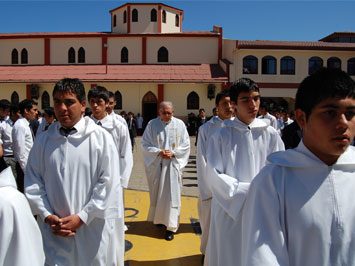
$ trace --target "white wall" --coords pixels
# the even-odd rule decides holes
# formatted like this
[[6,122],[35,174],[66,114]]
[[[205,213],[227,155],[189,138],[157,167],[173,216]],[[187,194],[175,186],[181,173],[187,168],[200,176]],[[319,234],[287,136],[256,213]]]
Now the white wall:
[[116,37],[118,38],[110,37],[112,38],[108,38],[108,63],[111,64],[121,64],[121,49],[125,46],[128,50],[129,57],[128,60],[128,64],[141,64],[142,62],[142,38],[139,37],[135,38],[126,38]]
[[7,39],[0,40],[0,65],[11,65],[11,57],[13,49],[17,49],[19,56],[18,55],[19,61],[19,65],[21,65],[21,53],[22,49],[26,49],[28,53],[28,64],[24,65],[39,65],[44,64],[44,39],[40,39]]
[[102,64],[102,49],[101,51],[102,42],[101,38],[96,37],[92,38],[86,37],[81,38],[61,38],[51,39],[50,45],[51,55],[51,64],[68,64],[68,52],[71,47],[75,48],[76,56],[76,64],[78,61],[78,51],[81,46],[85,49],[85,55],[86,59],[85,64]]
[[[124,34],[127,33],[128,16],[128,12],[127,15],[127,22],[125,23],[123,23],[123,14],[126,9],[127,8],[122,8],[118,10],[117,10],[112,13],[112,18],[111,16],[112,21],[111,22],[112,28],[112,32],[116,33],[120,33]],[[116,27],[113,27],[113,15],[116,15],[116,23],[117,21]]]
[[169,60],[168,64],[199,64],[203,63],[212,64],[218,64],[218,38],[214,37],[148,37],[147,40],[147,64],[157,64],[157,55],[159,48],[163,46],[168,49],[169,53]]
[[180,24],[178,28],[175,25],[175,18],[177,14],[180,16],[177,12],[169,9],[163,6],[162,9],[166,11],[166,23],[162,23],[162,33],[173,33],[180,32]]

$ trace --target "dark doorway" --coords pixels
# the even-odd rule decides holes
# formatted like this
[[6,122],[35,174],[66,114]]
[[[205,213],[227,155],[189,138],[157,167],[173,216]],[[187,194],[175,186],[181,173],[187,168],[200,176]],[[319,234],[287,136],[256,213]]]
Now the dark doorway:
[[156,96],[150,91],[149,90],[144,96],[142,100],[142,108],[143,124],[143,128],[145,128],[145,127],[150,120],[156,118],[157,116],[157,110],[158,104]]

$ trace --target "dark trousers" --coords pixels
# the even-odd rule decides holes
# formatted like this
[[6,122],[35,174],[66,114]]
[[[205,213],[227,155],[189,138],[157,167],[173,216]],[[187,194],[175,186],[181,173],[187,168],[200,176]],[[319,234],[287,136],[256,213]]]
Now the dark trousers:
[[16,170],[17,176],[16,181],[18,189],[20,192],[24,193],[24,173],[19,163],[17,161],[16,163]]

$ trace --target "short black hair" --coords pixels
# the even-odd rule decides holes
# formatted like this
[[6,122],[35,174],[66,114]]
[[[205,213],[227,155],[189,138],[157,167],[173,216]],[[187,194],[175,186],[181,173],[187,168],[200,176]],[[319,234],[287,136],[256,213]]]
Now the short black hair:
[[83,84],[82,81],[76,78],[63,78],[55,84],[52,95],[54,98],[54,96],[57,92],[64,93],[70,92],[76,95],[76,98],[81,102],[85,101],[85,89]]
[[1,99],[0,102],[0,108],[5,109],[10,109],[11,104],[9,100],[5,99]]
[[32,105],[37,105],[37,103],[30,99],[25,99],[19,103],[19,108],[21,115],[24,115],[25,114],[25,110],[28,111],[34,106]]
[[216,96],[215,102],[216,106],[217,106],[222,99],[226,97],[230,97],[229,93],[229,89],[227,89],[220,91]]
[[54,114],[54,110],[53,107],[48,107],[43,110],[44,111],[44,115],[45,114],[52,117],[52,116],[56,115]]
[[300,109],[305,112],[307,119],[312,111],[314,107],[322,101],[326,99],[333,98],[337,98],[341,99],[346,98],[355,98],[355,83],[353,79],[345,72],[339,69],[329,68],[321,68],[321,69],[312,74],[304,79],[299,86],[296,94],[295,109]]
[[107,103],[109,100],[109,94],[108,90],[104,87],[100,86],[96,86],[92,88],[91,88],[88,93],[88,100],[90,100],[92,98],[98,98],[102,99]]
[[109,98],[113,98],[111,97],[115,98],[115,96],[113,92],[109,91]]
[[257,84],[252,80],[248,78],[241,78],[233,83],[230,87],[229,89],[230,91],[230,95],[231,101],[235,102],[236,104],[239,94],[242,92],[250,92],[254,91],[259,92],[259,88]]
[[19,105],[17,104],[11,104],[10,108],[10,112],[11,116],[13,114],[15,114],[19,112]]

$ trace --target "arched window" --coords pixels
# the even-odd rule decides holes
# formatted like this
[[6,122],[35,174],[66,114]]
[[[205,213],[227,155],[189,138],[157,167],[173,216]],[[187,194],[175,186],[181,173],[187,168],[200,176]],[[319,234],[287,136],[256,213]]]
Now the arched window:
[[258,74],[258,59],[254,56],[250,55],[243,58],[243,74]]
[[289,56],[286,56],[281,58],[281,65],[280,74],[289,75],[294,75],[295,73],[295,59],[293,57]]
[[162,12],[162,22],[165,23],[166,23],[166,12],[164,9]]
[[347,62],[347,73],[350,75],[355,75],[355,56],[354,58],[350,58]]
[[126,9],[123,13],[123,23],[126,23],[127,21],[127,13]]
[[41,103],[42,109],[50,107],[50,96],[48,92],[46,91],[44,91],[41,97]]
[[116,27],[117,23],[117,17],[115,14],[113,17],[113,27]]
[[80,47],[78,51],[78,63],[85,63],[85,49],[82,47]]
[[175,19],[175,26],[178,27],[179,27],[180,21],[179,15],[176,14]]
[[198,94],[194,91],[193,91],[189,93],[187,97],[187,109],[194,109],[198,110],[199,108],[199,98]]
[[339,58],[335,57],[330,57],[327,61],[327,67],[330,68],[337,69],[341,69],[341,60]]
[[25,49],[22,49],[21,54],[21,64],[28,64],[28,54],[27,49],[23,48]]
[[75,63],[75,49],[72,47],[71,47],[68,52],[68,63],[71,64]]
[[153,8],[151,11],[151,22],[157,22],[157,10]]
[[277,65],[276,62],[276,58],[272,56],[266,56],[262,58],[262,74],[276,74],[276,69]]
[[19,96],[17,92],[15,90],[11,95],[11,104],[18,105],[19,103]]
[[167,49],[168,48],[165,48],[164,46],[162,47],[158,50],[158,62],[168,62],[169,60],[169,53]]
[[120,92],[118,91],[117,90],[114,94],[115,100],[116,100],[116,104],[114,108],[115,109],[122,109],[122,96]]
[[128,58],[129,54],[128,53],[128,49],[125,47],[124,46],[121,50],[121,63],[128,63]]
[[11,55],[11,60],[12,64],[18,64],[19,60],[18,59],[18,53],[17,49],[13,49]]
[[322,67],[323,67],[323,60],[319,57],[312,57],[309,59],[308,68],[308,72],[309,74],[313,74],[316,71]]
[[138,22],[138,13],[137,9],[133,9],[132,12],[132,22]]

